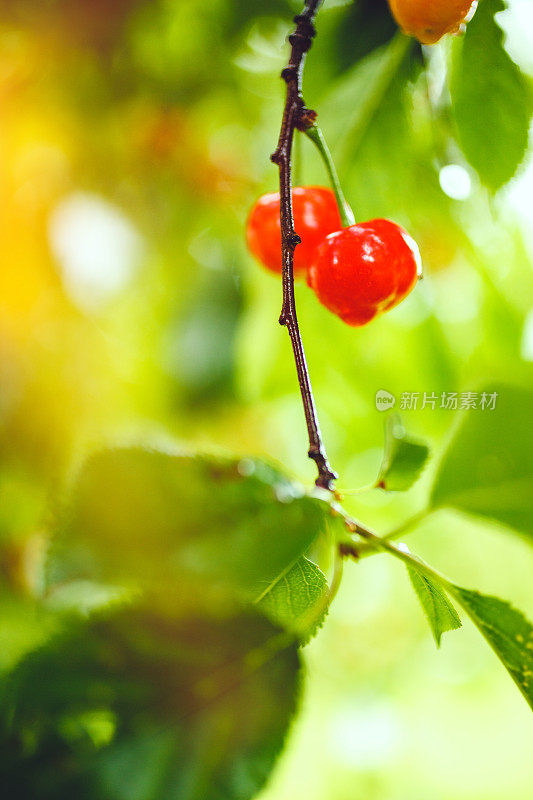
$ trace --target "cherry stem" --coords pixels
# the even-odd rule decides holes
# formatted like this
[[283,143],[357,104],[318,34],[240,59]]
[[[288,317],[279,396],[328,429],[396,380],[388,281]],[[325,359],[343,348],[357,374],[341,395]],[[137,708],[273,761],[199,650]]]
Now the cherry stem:
[[279,167],[280,183],[280,208],[283,301],[279,324],[287,327],[293,350],[309,439],[308,457],[316,462],[318,473],[315,485],[331,491],[337,475],[330,467],[323,443],[295,307],[293,264],[294,250],[301,241],[294,227],[292,200],[291,155],[295,129],[303,131],[316,120],[316,113],[305,106],[302,93],[302,80],[305,57],[311,46],[315,34],[314,19],[322,0],[306,0],[303,12],[295,17],[296,29],[289,37],[291,52],[288,64],[280,75],[286,84],[286,98],[277,148],[270,159]]
[[343,227],[348,227],[355,224],[355,216],[343,193],[339,179],[332,156],[322,132],[319,126],[315,123],[303,131],[317,148],[325,165],[336,200],[341,218]]

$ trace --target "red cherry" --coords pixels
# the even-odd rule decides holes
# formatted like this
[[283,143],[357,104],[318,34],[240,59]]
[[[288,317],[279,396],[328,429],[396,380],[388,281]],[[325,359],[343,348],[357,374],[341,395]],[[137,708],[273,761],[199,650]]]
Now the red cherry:
[[319,246],[309,270],[307,281],[316,294],[321,303],[350,325],[363,326],[378,315],[395,306],[412,290],[421,274],[421,261],[418,246],[405,230],[390,220],[377,219],[354,225],[328,235]]
[[[306,272],[313,258],[317,247],[326,235],[341,228],[342,223],[333,191],[328,188],[312,186],[308,187],[296,187],[292,190],[293,210],[295,229],[303,241],[296,248],[294,254],[294,274],[302,274]],[[259,198],[253,206],[249,216],[246,231],[248,248],[265,267],[278,274],[282,272],[281,251],[280,205],[280,193],[270,193]]]

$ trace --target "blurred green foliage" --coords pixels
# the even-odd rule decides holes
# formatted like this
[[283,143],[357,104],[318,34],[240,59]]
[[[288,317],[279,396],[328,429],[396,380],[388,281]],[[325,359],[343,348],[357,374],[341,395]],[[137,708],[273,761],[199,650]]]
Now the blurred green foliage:
[[[183,624],[138,608],[71,629],[28,658],[6,684],[2,712],[10,721],[10,732],[2,731],[2,766],[0,770],[3,791],[23,798],[46,797],[114,798],[250,796],[262,785],[282,744],[286,725],[294,710],[299,666],[296,648],[286,649],[249,675],[249,652],[262,647],[275,632],[265,620],[251,615],[213,623],[193,617]],[[273,695],[278,699],[275,706],[268,702]]]
[[[0,233],[3,241],[0,280],[0,787],[6,797],[130,800],[249,798],[263,785],[284,742],[287,748],[261,798],[323,800],[525,800],[532,784],[530,710],[471,625],[447,635],[437,654],[402,567],[383,557],[345,565],[342,588],[319,634],[302,652],[293,643],[322,621],[324,597],[335,578],[331,560],[332,522],[323,507],[283,474],[309,485],[314,479],[289,343],[279,325],[280,283],[246,255],[243,234],[247,211],[256,196],[277,186],[269,155],[277,139],[283,96],[279,73],[287,58],[286,35],[300,4],[287,0],[113,0],[0,0]],[[323,309],[305,286],[296,287],[299,316],[324,435],[347,510],[384,534],[398,527],[432,500],[440,509],[409,532],[409,545],[459,583],[485,592],[482,596],[454,587],[472,618],[507,654],[508,668],[522,668],[529,641],[509,608],[486,596],[498,594],[532,617],[531,363],[533,359],[532,172],[527,147],[533,65],[525,32],[532,17],[526,0],[483,0],[465,36],[425,49],[397,34],[385,0],[325,0],[305,73],[305,100],[316,109],[357,219],[387,215],[405,226],[420,244],[426,277],[402,306],[363,329],[350,329]],[[428,444],[435,458],[408,492],[357,491],[375,482],[382,461],[384,417],[374,399],[380,389],[392,393],[409,436]],[[303,136],[294,149],[299,183],[325,183],[324,167]],[[481,391],[498,392],[496,409],[461,409],[462,394]],[[300,714],[288,728],[299,694],[302,659],[307,667]],[[214,451],[216,458],[189,461],[182,454]],[[241,584],[252,564],[261,587]],[[497,628],[510,616],[511,645]],[[441,401],[456,392],[457,406]],[[402,467],[403,489],[412,483]]]
[[484,417],[465,417],[455,435],[455,443],[446,454],[441,463],[431,498],[434,507],[448,505],[497,520],[522,533],[527,537],[531,537],[532,497],[530,493],[533,451],[530,426],[516,423],[516,417],[524,422],[531,410],[532,395],[521,387],[499,386],[500,403],[490,418],[490,425]]

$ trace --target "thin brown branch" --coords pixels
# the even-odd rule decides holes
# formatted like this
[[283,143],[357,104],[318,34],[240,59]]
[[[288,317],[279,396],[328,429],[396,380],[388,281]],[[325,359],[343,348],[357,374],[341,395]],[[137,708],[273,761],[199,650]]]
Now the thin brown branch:
[[331,490],[337,475],[330,467],[323,443],[304,350],[299,328],[295,304],[293,266],[294,250],[301,241],[294,227],[292,200],[291,155],[295,129],[305,130],[316,118],[316,114],[305,106],[302,93],[302,80],[305,57],[312,44],[315,35],[314,18],[322,0],[307,0],[302,13],[295,17],[296,28],[289,38],[291,49],[289,62],[281,75],[287,86],[286,97],[278,145],[270,160],[279,166],[280,182],[280,212],[282,243],[282,263],[283,303],[279,322],[288,329],[294,354],[309,438],[309,457],[316,462],[318,473],[316,486]]

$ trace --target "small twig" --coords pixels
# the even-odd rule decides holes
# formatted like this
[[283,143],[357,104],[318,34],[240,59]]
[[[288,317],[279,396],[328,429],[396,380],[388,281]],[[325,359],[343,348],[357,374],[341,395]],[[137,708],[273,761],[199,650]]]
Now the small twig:
[[350,557],[357,561],[367,556],[386,551],[395,555],[406,552],[391,540],[407,531],[419,521],[427,516],[427,511],[415,515],[385,536],[380,536],[367,526],[350,516],[339,503],[335,502],[330,505],[334,516],[340,517],[344,523],[345,535],[339,538],[337,545],[337,552],[342,558]]
[[337,475],[330,467],[322,439],[306,359],[297,318],[294,293],[293,261],[294,251],[301,240],[294,228],[292,202],[291,153],[295,129],[304,130],[316,120],[316,113],[306,108],[302,93],[302,77],[305,58],[315,36],[314,19],[322,0],[307,0],[302,13],[294,18],[296,29],[288,39],[292,49],[288,65],[280,74],[287,86],[286,99],[278,145],[270,159],[279,167],[280,179],[280,213],[282,244],[283,305],[279,320],[280,324],[287,327],[294,354],[309,438],[309,457],[316,462],[318,472],[316,486],[331,490]]

